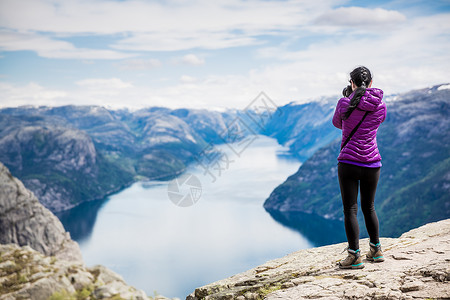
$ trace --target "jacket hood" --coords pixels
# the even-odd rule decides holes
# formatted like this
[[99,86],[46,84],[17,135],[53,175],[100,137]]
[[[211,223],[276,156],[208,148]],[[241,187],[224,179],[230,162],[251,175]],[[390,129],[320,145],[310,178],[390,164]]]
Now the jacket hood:
[[357,107],[362,110],[369,111],[375,111],[380,104],[381,104],[383,96],[383,92],[381,89],[375,88],[368,88],[363,96],[361,97],[360,102]]

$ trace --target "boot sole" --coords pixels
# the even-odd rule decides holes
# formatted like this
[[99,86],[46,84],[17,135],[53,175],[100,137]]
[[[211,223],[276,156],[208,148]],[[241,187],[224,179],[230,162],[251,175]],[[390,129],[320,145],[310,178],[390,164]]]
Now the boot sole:
[[370,257],[366,257],[367,260],[373,262],[377,263],[378,262],[383,262],[385,261],[384,257],[376,258],[377,259]]
[[353,265],[345,266],[339,265],[339,268],[342,269],[361,269],[365,267],[366,266],[362,263],[361,263],[357,265]]

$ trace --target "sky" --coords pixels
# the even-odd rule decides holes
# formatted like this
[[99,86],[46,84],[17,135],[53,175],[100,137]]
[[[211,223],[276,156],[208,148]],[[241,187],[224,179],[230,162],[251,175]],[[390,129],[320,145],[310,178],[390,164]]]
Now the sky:
[[373,85],[384,90],[388,95],[450,82],[450,0],[424,1],[410,0],[373,1],[322,0],[130,0],[0,0],[0,107],[13,107],[23,105],[99,105],[114,109],[125,108],[136,109],[153,106],[218,109],[244,108],[262,91],[279,106],[294,101],[300,103],[326,96],[339,95],[348,82],[350,70],[362,64],[373,72]]

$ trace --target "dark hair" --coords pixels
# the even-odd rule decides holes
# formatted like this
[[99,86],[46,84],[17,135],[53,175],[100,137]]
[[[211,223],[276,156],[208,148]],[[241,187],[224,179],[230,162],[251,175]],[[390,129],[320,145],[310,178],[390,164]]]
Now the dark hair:
[[346,112],[345,111],[344,119],[348,118],[352,112],[358,105],[362,96],[363,96],[367,88],[372,80],[372,76],[370,70],[363,66],[361,66],[354,69],[350,74],[350,82],[353,82],[357,87],[354,92],[353,96],[350,100],[350,104]]

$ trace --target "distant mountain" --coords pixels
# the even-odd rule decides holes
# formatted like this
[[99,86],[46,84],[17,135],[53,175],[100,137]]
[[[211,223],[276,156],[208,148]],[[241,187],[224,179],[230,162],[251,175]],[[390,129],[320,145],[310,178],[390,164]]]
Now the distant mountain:
[[26,107],[0,109],[0,159],[29,189],[33,191],[43,204],[54,212],[68,209],[82,202],[101,198],[139,179],[167,179],[179,174],[210,143],[216,144],[226,141],[227,122],[236,116],[232,113],[218,113],[199,110],[173,110],[157,107],[130,112],[126,110],[112,111],[96,106],[65,106],[61,107]]
[[133,178],[131,173],[124,171],[112,164],[100,153],[96,149],[92,138],[85,132],[72,127],[56,124],[53,119],[51,123],[41,117],[31,116],[11,116],[0,114],[0,160],[18,177],[24,182],[25,186],[34,192],[34,193],[46,207],[54,211],[63,210],[74,206],[82,199],[92,199],[103,198],[105,194],[113,191],[131,182]]
[[319,98],[318,100],[302,104],[291,103],[282,107],[278,108],[278,113],[273,114],[273,118],[268,123],[263,133],[276,138],[279,143],[289,148],[292,154],[303,161],[309,158],[318,149],[328,144],[339,136],[340,132],[333,126],[331,122],[338,97]]
[[[383,166],[376,196],[375,203],[380,222],[382,236],[397,236],[409,229],[434,221],[450,218],[450,91],[447,84],[396,96],[387,103],[388,107],[387,119],[380,127],[377,140],[382,157]],[[300,167],[298,171],[276,188],[264,204],[266,211],[279,213],[298,211],[322,216],[331,219],[343,219],[343,214],[337,175],[337,157],[339,152],[340,138],[320,149]],[[358,216],[362,222],[362,213]]]
[[263,134],[275,137],[281,143],[289,147],[296,156],[305,159],[316,149],[327,142],[339,133],[327,122],[331,117],[333,103],[324,101],[298,105],[292,104],[279,108],[276,112],[273,104],[270,110],[255,111],[250,109],[219,112],[200,109],[171,109],[160,107],[152,107],[132,112],[127,110],[109,110],[99,106],[23,107],[0,109],[0,159],[29,189],[33,191],[43,204],[54,212],[62,211],[73,207],[82,202],[101,198],[126,186],[139,179],[169,179],[184,171],[187,165],[196,161],[202,151],[215,145],[227,142],[237,142],[251,134]]

